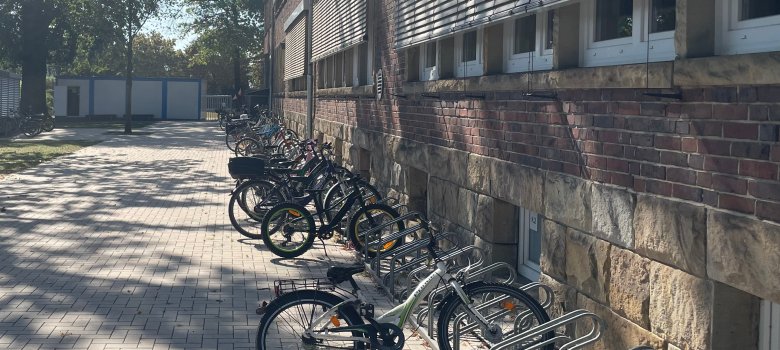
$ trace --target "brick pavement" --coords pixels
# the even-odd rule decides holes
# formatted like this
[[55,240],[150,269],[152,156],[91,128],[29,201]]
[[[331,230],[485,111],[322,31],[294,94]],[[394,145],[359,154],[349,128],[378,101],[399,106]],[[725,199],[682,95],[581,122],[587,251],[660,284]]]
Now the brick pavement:
[[[227,161],[230,156],[217,127],[210,123],[168,122],[145,128],[146,136],[113,136],[104,142],[0,180],[0,205],[7,210],[0,214],[0,348],[15,349],[254,349],[255,330],[260,317],[254,313],[258,300],[267,300],[271,294],[270,287],[274,279],[322,276],[329,263],[320,244],[301,259],[293,260],[280,259],[263,249],[261,241],[246,240],[232,230],[226,212],[229,190],[234,186],[227,173]],[[352,254],[334,245],[329,248],[330,258],[337,262],[350,262]],[[419,338],[411,337],[407,348],[423,348]],[[387,302],[377,299],[379,312],[388,308]],[[366,289],[372,290],[367,279],[360,278]]]

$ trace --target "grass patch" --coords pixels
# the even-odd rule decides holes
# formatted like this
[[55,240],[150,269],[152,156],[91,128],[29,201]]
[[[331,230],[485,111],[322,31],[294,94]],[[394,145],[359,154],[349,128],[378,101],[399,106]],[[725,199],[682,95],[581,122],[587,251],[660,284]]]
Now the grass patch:
[[16,142],[0,141],[0,175],[14,173],[30,167],[36,166],[41,163],[64,155],[70,154],[84,147],[91,146],[100,141],[34,141]]
[[[124,129],[124,121],[118,120],[106,120],[102,121],[98,120],[94,121],[82,120],[64,120],[56,119],[56,128],[91,128],[114,129]],[[145,121],[133,121],[132,126],[133,129],[139,128],[143,128],[147,126],[152,125],[158,122],[157,120],[149,120]]]

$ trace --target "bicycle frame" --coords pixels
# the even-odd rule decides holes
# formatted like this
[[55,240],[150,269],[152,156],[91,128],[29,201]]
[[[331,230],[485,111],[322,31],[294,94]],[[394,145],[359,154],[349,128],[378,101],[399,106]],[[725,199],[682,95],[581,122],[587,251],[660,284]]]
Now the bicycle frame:
[[[441,261],[436,261],[436,268],[433,273],[421,281],[419,285],[413,290],[405,301],[383,314],[374,319],[379,323],[390,323],[402,328],[413,310],[437,287],[440,282],[446,282],[466,304],[470,305],[468,297],[460,285],[453,276],[449,274],[445,263]],[[371,332],[373,327],[371,323],[353,326],[328,328],[332,317],[337,315],[337,311],[342,307],[365,300],[360,290],[356,289],[353,296],[331,308],[326,312],[313,319],[309,327],[304,331],[305,335],[316,339],[340,341],[355,341],[370,342],[369,338],[337,335],[330,334],[338,332],[357,331],[366,333]],[[489,324],[487,320],[469,306],[467,310],[471,315],[476,317],[484,327]]]

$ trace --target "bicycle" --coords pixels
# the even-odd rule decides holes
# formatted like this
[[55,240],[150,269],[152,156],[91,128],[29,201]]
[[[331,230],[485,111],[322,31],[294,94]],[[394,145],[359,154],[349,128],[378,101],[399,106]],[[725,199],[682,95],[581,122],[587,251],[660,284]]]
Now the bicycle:
[[[306,200],[304,189],[311,188],[328,190],[335,184],[339,183],[340,179],[351,175],[348,170],[337,166],[331,161],[329,153],[330,145],[326,144],[322,145],[319,152],[315,149],[312,142],[304,142],[299,145],[306,148],[310,153],[302,154],[295,160],[286,163],[270,166],[266,166],[261,159],[245,158],[245,162],[259,164],[249,171],[239,173],[231,169],[231,175],[238,180],[236,188],[232,191],[228,206],[228,213],[231,224],[242,235],[251,239],[261,239],[262,235],[253,231],[259,232],[259,227],[266,212],[274,205],[297,198],[301,202]],[[291,164],[297,164],[310,157],[300,169],[285,168]],[[233,158],[234,162],[242,158]]]
[[[292,348],[316,348],[365,349],[368,345],[372,349],[399,350],[403,348],[405,340],[402,327],[411,314],[440,283],[448,285],[450,292],[440,301],[437,327],[439,348],[443,350],[466,348],[475,349],[498,344],[505,340],[549,321],[549,316],[537,300],[523,291],[510,285],[480,281],[464,284],[463,270],[453,275],[449,273],[445,262],[438,257],[435,235],[428,229],[430,236],[427,248],[435,266],[434,272],[421,281],[404,302],[381,315],[374,317],[374,305],[364,302],[364,297],[353,276],[364,271],[364,265],[354,266],[334,266],[327,271],[327,279],[293,280],[275,281],[274,288],[276,298],[258,311],[262,316],[256,338],[256,349],[261,350]],[[531,348],[549,350],[554,349],[555,331],[549,331],[522,344],[518,344],[520,349]],[[337,286],[342,282],[349,282],[351,291]]]
[[[379,226],[386,220],[392,220],[401,216],[396,210],[389,206],[381,203],[365,204],[366,201],[371,201],[381,197],[375,189],[369,186],[368,195],[364,197],[364,190],[359,187],[360,177],[354,176],[348,180],[348,184],[352,189],[337,205],[338,209],[335,213],[329,214],[334,208],[325,207],[319,195],[328,189],[320,188],[309,188],[303,191],[307,194],[301,201],[284,202],[275,205],[265,213],[261,226],[261,236],[267,248],[278,257],[293,258],[301,255],[310,249],[316,237],[322,240],[332,238],[335,232],[340,230],[342,221],[355,205],[360,207],[352,217],[348,229],[348,235],[353,242],[360,242],[363,238],[359,236],[362,230]],[[373,250],[387,251],[391,250],[403,241],[399,240],[386,243],[383,247]],[[404,229],[404,224],[400,221],[396,224],[385,228],[391,230],[396,229],[400,231]],[[313,215],[305,208],[311,201],[316,209]],[[319,227],[315,226],[314,215],[319,219]],[[368,238],[373,238],[383,235],[381,231]]]

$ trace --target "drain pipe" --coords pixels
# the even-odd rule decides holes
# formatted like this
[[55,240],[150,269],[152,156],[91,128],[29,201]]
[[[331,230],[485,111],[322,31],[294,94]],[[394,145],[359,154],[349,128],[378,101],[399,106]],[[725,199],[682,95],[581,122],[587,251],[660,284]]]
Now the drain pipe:
[[273,5],[272,1],[271,9],[270,34],[269,39],[270,41],[268,57],[268,71],[267,69],[268,76],[266,77],[267,81],[268,91],[268,110],[273,112],[273,103],[274,81],[274,69],[276,68],[274,62],[274,54],[276,17],[274,14]]
[[312,7],[313,9],[312,1],[314,0],[303,0],[306,13],[307,22],[306,23],[306,32],[305,36],[306,40],[305,59],[307,66],[306,72],[307,94],[307,138],[313,139],[314,109],[314,103],[313,72],[314,65],[311,60],[312,56],[312,26],[313,22]]

